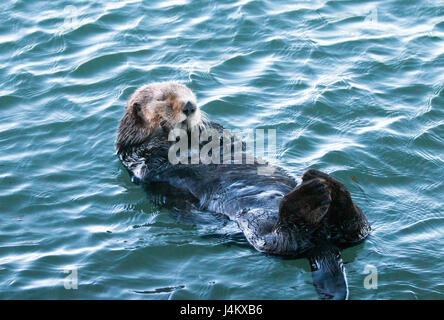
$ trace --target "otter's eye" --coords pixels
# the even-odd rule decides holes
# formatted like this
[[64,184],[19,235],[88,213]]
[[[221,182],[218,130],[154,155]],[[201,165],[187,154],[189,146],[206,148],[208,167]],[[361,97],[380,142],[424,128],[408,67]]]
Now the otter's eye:
[[140,103],[136,102],[133,104],[133,108],[136,112],[140,112],[141,108],[141,107]]

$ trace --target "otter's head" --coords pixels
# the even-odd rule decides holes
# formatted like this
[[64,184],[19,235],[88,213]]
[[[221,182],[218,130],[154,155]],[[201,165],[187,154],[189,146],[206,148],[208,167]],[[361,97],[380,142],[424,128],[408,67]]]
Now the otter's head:
[[173,82],[161,82],[146,85],[136,90],[127,102],[124,115],[120,121],[116,147],[119,154],[123,148],[137,145],[145,141],[149,135],[158,129],[168,129],[179,128],[189,130],[195,127],[201,127],[203,123],[203,116],[197,104],[195,96],[190,89],[184,85]]

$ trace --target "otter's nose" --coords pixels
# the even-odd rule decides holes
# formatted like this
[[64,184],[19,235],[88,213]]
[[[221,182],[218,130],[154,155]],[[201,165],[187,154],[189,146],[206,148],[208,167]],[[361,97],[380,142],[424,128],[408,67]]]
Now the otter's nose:
[[195,113],[196,108],[195,107],[191,102],[187,102],[187,103],[183,109],[183,113],[187,116],[191,115],[194,111]]

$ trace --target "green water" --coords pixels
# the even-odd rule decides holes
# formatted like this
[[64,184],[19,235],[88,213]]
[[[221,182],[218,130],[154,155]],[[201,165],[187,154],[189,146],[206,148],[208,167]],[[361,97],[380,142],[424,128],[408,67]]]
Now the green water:
[[[175,214],[150,203],[144,191],[133,183],[115,155],[114,144],[117,126],[127,98],[140,85],[154,81],[177,80],[192,88],[208,117],[230,129],[255,128],[276,128],[279,164],[298,178],[306,167],[322,169],[345,183],[375,229],[366,242],[343,251],[351,299],[444,299],[444,208],[444,0],[393,1],[220,1],[188,0],[154,1],[40,1],[8,0],[0,3],[0,299],[93,299],[104,298],[145,299],[317,299],[307,260],[272,259],[255,251],[236,232],[236,225],[222,219]],[[366,266],[377,267],[378,289],[365,289]],[[65,289],[69,276],[73,276],[77,271],[78,289]]]

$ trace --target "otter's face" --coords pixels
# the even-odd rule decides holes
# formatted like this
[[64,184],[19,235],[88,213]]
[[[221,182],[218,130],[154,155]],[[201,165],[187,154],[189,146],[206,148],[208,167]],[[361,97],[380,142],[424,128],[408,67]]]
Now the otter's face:
[[150,84],[139,89],[135,92],[126,107],[132,109],[132,112],[141,119],[143,124],[152,128],[161,127],[165,127],[186,129],[190,129],[196,126],[200,126],[202,122],[202,114],[197,104],[195,95],[186,86],[176,83],[167,82],[163,83],[156,83]]

